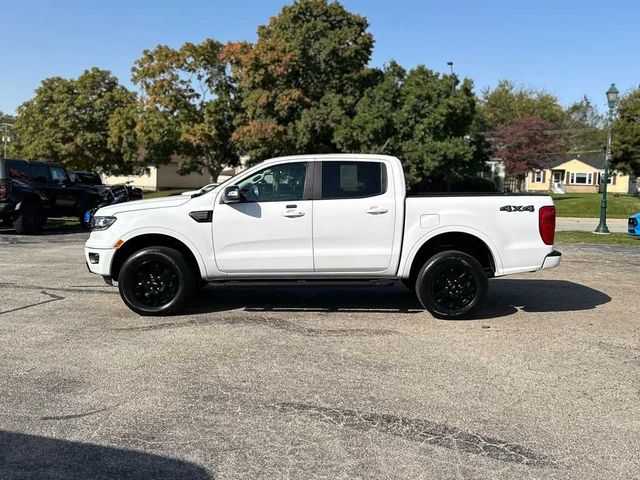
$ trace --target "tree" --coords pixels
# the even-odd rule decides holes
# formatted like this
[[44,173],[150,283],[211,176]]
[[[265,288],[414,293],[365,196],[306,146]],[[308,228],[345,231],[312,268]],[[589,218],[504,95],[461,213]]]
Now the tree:
[[161,44],[152,50],[145,50],[132,69],[132,81],[141,87],[142,93],[138,105],[134,108],[121,109],[113,123],[112,142],[127,152],[128,158],[134,158],[144,151],[145,163],[167,163],[174,154],[183,159],[179,172],[186,173],[206,169],[214,182],[225,166],[238,164],[239,155],[231,139],[239,109],[239,99],[231,73],[231,63],[226,59],[224,45],[212,39],[208,39],[199,44],[186,43],[177,50]]
[[456,88],[457,80],[454,76],[438,74],[421,65],[407,73],[394,61],[385,68],[381,81],[366,91],[355,107],[355,115],[343,123],[336,131],[336,142],[343,150],[356,152],[379,153],[384,145],[384,152],[397,155],[402,160],[409,187],[432,188],[431,182],[447,183],[454,178],[477,173],[481,169],[482,161],[476,137],[471,134],[471,127],[475,116],[476,100],[470,80],[466,79]]
[[540,168],[540,162],[551,157],[554,153],[556,147],[553,138],[548,132],[551,128],[550,123],[539,117],[525,117],[516,119],[508,124],[497,127],[493,133],[494,153],[504,160],[506,174],[522,177],[530,170]]
[[0,111],[0,123],[6,123],[11,124],[15,123],[15,117],[11,115],[7,114],[3,113],[5,112]]
[[109,141],[109,126],[116,111],[135,105],[135,95],[119,84],[118,80],[109,71],[94,68],[87,70],[76,79],[68,79],[57,77],[45,79],[37,90],[34,98],[22,104],[18,109],[18,115],[15,125],[18,140],[16,146],[17,154],[30,159],[43,159],[60,162],[73,169],[84,170],[96,170],[108,173],[128,173],[140,167],[125,160],[122,152],[112,146]]
[[612,164],[614,168],[640,176],[640,87],[628,93],[621,99],[619,107],[618,116],[613,125],[613,155]]
[[538,117],[549,123],[551,128],[562,128],[564,124],[565,114],[558,101],[557,97],[544,91],[518,86],[509,80],[501,80],[493,90],[487,88],[483,91],[479,109],[479,113],[485,131],[491,131],[500,126],[509,124],[517,119],[529,117]]
[[557,137],[563,151],[576,154],[583,153],[602,153],[606,142],[605,117],[601,115],[586,95],[581,100],[568,106],[565,111],[565,119],[562,128],[558,133]]
[[239,55],[239,81],[243,97],[244,117],[234,134],[234,139],[254,161],[281,154],[336,151],[337,146],[334,141],[334,130],[349,116],[362,92],[380,73],[367,68],[373,45],[372,35],[367,32],[368,23],[365,18],[348,12],[340,3],[323,0],[300,0],[284,8],[278,16],[272,18],[267,25],[258,28],[258,41]]

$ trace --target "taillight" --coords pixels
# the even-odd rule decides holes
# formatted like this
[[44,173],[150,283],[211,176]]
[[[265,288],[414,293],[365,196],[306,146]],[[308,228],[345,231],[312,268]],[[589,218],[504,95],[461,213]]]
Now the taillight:
[[0,183],[0,200],[5,200],[7,199],[9,187],[8,184],[4,183]]
[[545,244],[550,245],[554,244],[556,218],[556,211],[555,206],[542,206],[539,211],[539,230],[541,238]]

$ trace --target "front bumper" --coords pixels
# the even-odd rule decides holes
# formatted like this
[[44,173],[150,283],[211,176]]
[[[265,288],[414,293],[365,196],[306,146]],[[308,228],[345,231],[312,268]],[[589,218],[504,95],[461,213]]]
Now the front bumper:
[[545,269],[554,268],[560,265],[561,257],[562,256],[561,252],[555,250],[546,256],[541,269]]
[[106,277],[111,276],[111,264],[116,251],[114,248],[97,248],[85,246],[84,250],[85,254],[85,259],[90,272]]

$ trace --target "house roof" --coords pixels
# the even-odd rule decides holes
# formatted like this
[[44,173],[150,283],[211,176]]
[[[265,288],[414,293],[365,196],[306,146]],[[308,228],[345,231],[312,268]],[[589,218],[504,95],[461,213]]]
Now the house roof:
[[603,155],[584,156],[580,155],[568,155],[564,156],[559,156],[546,160],[540,162],[541,167],[545,169],[551,169],[569,161],[574,160],[579,161],[596,169],[600,169],[604,168],[604,161],[605,159]]

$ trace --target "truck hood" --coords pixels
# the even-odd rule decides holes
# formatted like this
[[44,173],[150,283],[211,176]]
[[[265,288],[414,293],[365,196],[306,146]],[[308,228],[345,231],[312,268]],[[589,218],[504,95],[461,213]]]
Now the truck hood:
[[128,202],[111,205],[100,208],[96,213],[96,216],[111,216],[119,213],[144,210],[159,208],[176,207],[184,204],[191,200],[191,197],[179,196],[171,196],[152,199],[132,201]]

